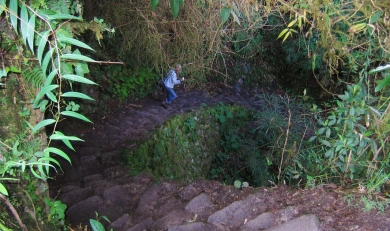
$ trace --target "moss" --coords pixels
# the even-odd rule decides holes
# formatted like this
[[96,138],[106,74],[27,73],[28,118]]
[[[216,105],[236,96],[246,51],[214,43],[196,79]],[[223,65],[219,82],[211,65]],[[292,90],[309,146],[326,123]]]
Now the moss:
[[[140,144],[137,149],[126,153],[127,164],[132,174],[135,175],[145,171],[150,173],[157,177],[174,179],[183,183],[188,183],[198,178],[206,178],[209,174],[215,154],[221,149],[221,140],[225,127],[243,125],[242,121],[248,118],[238,114],[243,112],[242,108],[226,106],[222,104],[215,107],[208,108],[203,107],[196,111],[183,115],[179,115],[168,121],[156,131],[152,138],[145,142]],[[222,115],[228,119],[221,122]]]

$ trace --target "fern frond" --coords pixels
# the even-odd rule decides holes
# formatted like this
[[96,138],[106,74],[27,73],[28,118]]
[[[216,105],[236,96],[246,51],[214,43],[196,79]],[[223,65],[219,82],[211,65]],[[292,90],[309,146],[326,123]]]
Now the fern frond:
[[22,75],[24,79],[25,79],[35,87],[38,88],[42,86],[45,82],[46,79],[44,74],[43,73],[41,68],[40,67],[36,67],[33,69],[26,69],[22,71]]

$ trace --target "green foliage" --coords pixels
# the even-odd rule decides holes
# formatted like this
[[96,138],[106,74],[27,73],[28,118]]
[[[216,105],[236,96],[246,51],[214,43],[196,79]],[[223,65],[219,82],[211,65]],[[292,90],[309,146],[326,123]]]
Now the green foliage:
[[[80,5],[68,0],[60,1],[49,1],[43,2],[33,1],[31,7],[22,1],[10,0],[1,2],[1,11],[5,16],[1,26],[5,28],[13,28],[14,32],[8,30],[1,30],[1,37],[6,38],[7,42],[1,44],[2,51],[11,51],[10,53],[2,52],[2,67],[0,71],[1,85],[5,85],[7,81],[2,81],[11,74],[14,77],[7,82],[31,93],[23,95],[23,107],[18,114],[22,120],[19,127],[21,136],[15,137],[6,137],[5,141],[0,140],[1,159],[0,164],[0,180],[17,180],[29,178],[33,182],[39,179],[47,180],[50,176],[50,169],[56,170],[60,165],[56,158],[63,158],[70,162],[68,155],[61,150],[50,146],[53,140],[61,140],[70,148],[74,150],[71,141],[83,141],[75,136],[68,136],[54,129],[64,115],[91,122],[88,118],[78,113],[79,105],[68,98],[80,98],[86,100],[92,100],[89,96],[73,90],[67,91],[66,86],[72,87],[81,84],[96,84],[84,76],[89,70],[86,62],[96,62],[92,59],[83,55],[77,48],[87,49],[93,51],[93,49],[80,40],[74,38],[71,25],[76,20],[82,21],[82,18],[70,14],[76,13],[81,15]],[[66,206],[58,201],[53,202],[47,199],[46,203],[50,208],[49,221],[63,223],[64,219]],[[51,125],[53,129],[46,139],[43,128],[47,128]],[[48,109],[53,118],[43,119],[43,112]],[[1,183],[0,194],[9,195],[7,190]],[[36,206],[35,215],[45,210],[40,206]],[[32,202],[36,204],[37,198],[32,197]],[[37,62],[30,62],[35,55]],[[18,78],[21,69],[23,79]],[[16,102],[16,98],[14,95],[14,104],[20,106]],[[69,100],[64,102],[63,97]]]
[[112,67],[108,67],[106,73],[109,72],[108,81],[108,85],[107,87],[110,94],[115,98],[121,101],[125,101],[129,97],[143,98],[152,93],[155,89],[157,78],[150,68],[128,69],[122,66],[114,66]]
[[49,221],[58,222],[62,224],[64,224],[65,220],[65,211],[67,207],[67,206],[60,201],[54,201],[50,199],[46,198],[45,197],[45,202],[50,208],[50,214],[48,215],[48,219]]
[[[137,174],[144,171],[147,171],[158,177],[168,178],[177,180],[183,183],[187,183],[198,178],[207,177],[212,169],[218,167],[211,167],[217,165],[215,156],[226,146],[226,149],[234,147],[238,148],[237,138],[231,128],[236,127],[243,126],[250,113],[240,107],[234,106],[227,106],[222,103],[214,107],[203,107],[199,110],[183,116],[177,116],[173,118],[160,128],[157,131],[153,138],[139,145],[136,150],[124,153],[127,158],[127,164],[132,174]],[[221,141],[221,137],[229,137],[227,141]]]
[[[89,219],[90,223],[91,226],[93,231],[106,231],[106,230],[103,225],[100,221],[102,219],[107,220],[105,221],[110,222],[108,218],[105,216],[99,216],[97,212],[95,212],[96,214],[96,219]],[[113,231],[112,227],[110,230],[111,231]]]

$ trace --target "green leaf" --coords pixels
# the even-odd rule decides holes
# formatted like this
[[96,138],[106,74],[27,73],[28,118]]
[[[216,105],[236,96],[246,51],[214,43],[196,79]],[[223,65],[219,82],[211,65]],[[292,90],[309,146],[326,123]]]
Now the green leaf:
[[171,12],[173,16],[174,19],[176,19],[179,13],[180,4],[180,0],[170,0],[170,4]]
[[35,104],[47,93],[59,87],[59,85],[48,85],[50,86],[46,86],[42,88],[40,92],[36,95],[36,97],[34,101],[34,105]]
[[103,225],[98,221],[93,219],[91,219],[89,220],[93,231],[105,231],[105,229]]
[[329,141],[325,140],[320,140],[321,143],[328,147],[331,147],[331,143]]
[[21,30],[23,41],[26,45],[26,43],[28,32],[28,12],[26,7],[23,3],[21,6],[20,20],[21,24],[21,26],[20,24]]
[[18,1],[16,0],[10,0],[9,3],[9,10],[10,20],[16,34],[18,34],[18,17],[17,19],[18,11]]
[[0,16],[4,10],[5,8],[6,10],[6,7],[5,0],[0,0]]
[[58,42],[61,42],[70,44],[83,48],[88,49],[93,51],[95,50],[88,45],[76,39],[67,37],[63,37],[58,39]]
[[151,0],[151,6],[152,10],[155,10],[158,4],[159,0]]
[[85,141],[77,137],[73,136],[67,136],[57,131],[54,135],[53,133],[49,138],[52,140],[63,140],[80,141]]
[[49,31],[44,31],[41,37],[39,37],[39,41],[37,51],[37,57],[40,64],[41,66],[42,64],[42,58],[44,50],[47,44],[48,40]]
[[223,7],[221,10],[220,14],[222,22],[222,24],[225,24],[228,19],[229,18],[231,9],[227,7]]
[[32,132],[34,133],[40,129],[41,128],[54,123],[57,121],[53,119],[47,119],[45,120],[44,120],[38,123],[34,128]]
[[385,87],[390,85],[390,75],[388,75],[385,79],[378,81],[378,84],[375,89],[375,92],[379,92],[380,91]]
[[8,196],[8,194],[7,190],[1,182],[0,185],[0,193],[4,195]]
[[43,60],[41,65],[42,69],[44,75],[46,75],[46,71],[48,70],[48,66],[52,58],[51,56],[52,56],[54,49],[50,49],[49,52],[48,50]]
[[64,94],[63,92],[62,97],[71,97],[84,99],[89,100],[94,100],[93,98],[89,97],[89,96],[82,93],[76,92],[67,92],[65,93]]
[[85,63],[76,63],[76,65],[74,69],[75,69],[76,74],[80,76],[84,76],[84,74],[89,73],[88,65]]
[[35,26],[35,19],[36,19],[35,15],[32,15],[28,23],[27,36],[27,42],[30,49],[33,54],[34,54],[34,40],[35,30],[34,32]]
[[57,20],[55,19],[64,20],[74,19],[77,20],[82,20],[82,18],[81,17],[77,17],[73,15],[67,14],[55,14],[51,15],[46,15],[48,20]]
[[85,120],[84,121],[92,123],[93,122],[86,117],[81,114],[77,113],[78,112],[68,111],[62,111],[61,114],[67,116],[73,117],[81,120]]
[[369,71],[369,74],[373,74],[379,72],[389,69],[390,69],[390,63],[386,64],[388,65],[380,66],[378,67]]
[[51,92],[47,92],[46,95],[50,100],[56,103],[58,102],[56,96],[50,91]]
[[96,83],[84,77],[78,76],[79,75],[66,74],[68,75],[63,75],[62,78],[73,81],[87,84],[96,84]]
[[96,62],[96,61],[86,56],[78,54],[63,54],[65,55],[61,55],[60,58],[65,59],[77,60],[81,61],[92,62]]
[[51,152],[56,154],[60,156],[66,160],[71,164],[71,161],[68,155],[61,150],[57,148],[51,147],[49,147],[45,149],[44,152]]
[[57,74],[57,71],[59,70],[56,69],[52,71],[51,72],[46,79],[44,86],[47,86],[51,84],[54,78]]
[[287,29],[282,30],[279,34],[277,38],[278,39],[284,35],[289,31],[289,28],[285,28]]
[[382,11],[377,11],[371,18],[369,22],[369,23],[373,24],[374,23],[381,17],[382,13]]

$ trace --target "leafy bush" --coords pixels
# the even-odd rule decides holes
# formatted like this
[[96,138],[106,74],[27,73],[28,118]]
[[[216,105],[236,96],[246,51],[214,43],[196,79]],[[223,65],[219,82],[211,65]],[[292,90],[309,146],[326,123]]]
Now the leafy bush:
[[119,99],[121,101],[125,101],[129,97],[143,98],[154,91],[156,86],[157,79],[158,79],[157,75],[152,72],[152,69],[148,68],[132,69],[128,69],[122,66],[113,66],[105,68],[106,72],[108,76],[108,84],[107,88],[109,93],[115,98]]

